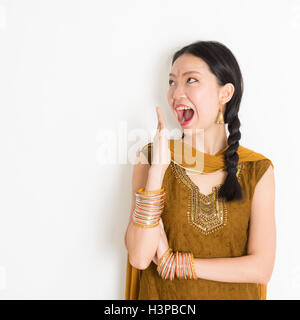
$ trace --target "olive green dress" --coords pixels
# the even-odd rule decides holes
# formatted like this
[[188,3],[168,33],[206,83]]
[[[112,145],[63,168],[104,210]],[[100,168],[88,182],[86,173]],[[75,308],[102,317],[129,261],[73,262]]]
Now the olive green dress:
[[[248,231],[252,197],[256,184],[270,165],[271,161],[267,158],[258,161],[240,162],[238,166],[237,176],[245,195],[244,200],[235,200],[231,202],[217,198],[217,191],[220,185],[213,188],[212,194],[206,195],[202,194],[186,173],[185,169],[171,161],[165,173],[162,185],[166,192],[165,206],[161,216],[169,243],[169,247],[176,251],[192,252],[195,258],[239,257],[247,254]],[[238,299],[243,300],[263,299],[262,294],[262,285],[254,283],[238,283],[214,281],[200,278],[196,280],[180,280],[176,278],[172,280],[165,280],[161,278],[156,270],[156,264],[152,261],[148,268],[140,271],[140,285],[138,299],[143,300],[232,300]],[[148,156],[148,160],[151,165],[151,147],[152,143],[148,143],[143,149],[144,154]]]

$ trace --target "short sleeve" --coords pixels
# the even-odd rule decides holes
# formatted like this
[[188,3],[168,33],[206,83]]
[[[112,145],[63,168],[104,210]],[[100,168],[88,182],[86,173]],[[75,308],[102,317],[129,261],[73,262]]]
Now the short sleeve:
[[274,169],[274,166],[271,160],[267,158],[264,159],[255,161],[252,166],[251,185],[251,200],[253,196],[255,188],[257,184],[260,180],[264,174],[270,166],[271,165]]

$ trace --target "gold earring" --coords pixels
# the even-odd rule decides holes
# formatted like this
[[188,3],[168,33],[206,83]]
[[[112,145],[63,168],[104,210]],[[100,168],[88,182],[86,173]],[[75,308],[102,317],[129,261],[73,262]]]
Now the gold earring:
[[221,108],[219,108],[219,112],[217,122],[215,123],[220,124],[224,124],[224,120],[222,110],[221,112]]

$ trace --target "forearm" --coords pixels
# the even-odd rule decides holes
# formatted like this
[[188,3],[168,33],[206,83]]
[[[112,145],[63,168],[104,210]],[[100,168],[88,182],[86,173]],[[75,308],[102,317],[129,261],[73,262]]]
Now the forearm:
[[145,191],[157,190],[161,188],[165,172],[166,171],[162,169],[158,166],[152,165],[149,170],[147,182],[145,187]]
[[[144,228],[133,223],[132,217],[126,234],[126,244],[129,255],[130,263],[135,267],[139,269],[145,269],[151,262],[156,252],[158,245],[160,237],[160,232],[159,225],[155,227],[148,228]],[[161,188],[164,175],[164,172],[157,167],[150,167],[148,175],[147,182],[145,186],[145,191],[157,190]]]
[[160,237],[160,231],[159,226],[152,228],[143,228],[136,225],[131,221],[128,227],[126,238],[126,243],[129,256],[129,260],[131,265],[138,269],[142,270],[147,268],[155,254],[157,249],[158,244]]
[[249,283],[255,283],[266,284],[267,282],[264,277],[263,268],[261,268],[261,260],[255,255],[248,255],[239,257],[219,258],[215,258],[203,259],[195,258],[194,263],[196,271],[198,278],[210,280],[226,282]]

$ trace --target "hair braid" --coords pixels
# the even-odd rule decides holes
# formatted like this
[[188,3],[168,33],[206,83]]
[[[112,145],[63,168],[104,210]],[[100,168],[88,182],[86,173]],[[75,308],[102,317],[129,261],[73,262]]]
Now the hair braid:
[[241,138],[241,134],[239,129],[240,127],[240,121],[236,113],[228,124],[229,137],[228,138],[228,144],[229,146],[225,152],[225,158],[227,169],[226,169],[228,173],[224,183],[221,187],[219,191],[219,196],[224,197],[229,201],[237,199],[242,199],[242,190],[240,185],[236,174],[239,157],[237,152],[239,145],[239,141]]

